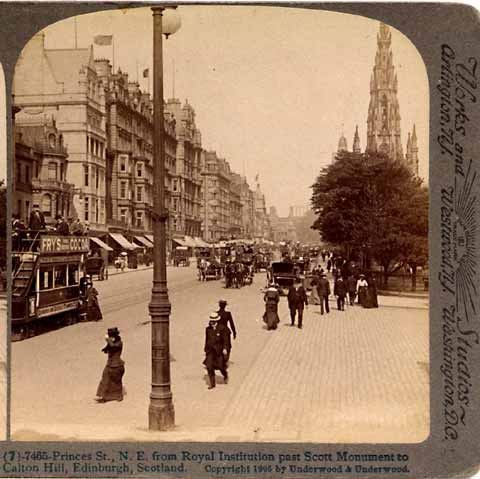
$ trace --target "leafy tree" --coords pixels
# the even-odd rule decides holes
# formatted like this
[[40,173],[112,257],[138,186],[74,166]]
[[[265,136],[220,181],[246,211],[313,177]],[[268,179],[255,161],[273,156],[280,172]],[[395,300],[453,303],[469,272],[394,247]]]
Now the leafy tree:
[[368,268],[371,258],[382,266],[385,286],[389,276],[405,263],[416,267],[426,262],[426,240],[428,233],[428,191],[421,185],[421,180],[413,175],[407,167],[400,162],[392,161],[381,154],[356,154],[347,152],[338,155],[335,162],[322,170],[313,186],[312,205],[318,216],[313,226],[320,231],[324,240],[343,247],[345,251],[363,250]]

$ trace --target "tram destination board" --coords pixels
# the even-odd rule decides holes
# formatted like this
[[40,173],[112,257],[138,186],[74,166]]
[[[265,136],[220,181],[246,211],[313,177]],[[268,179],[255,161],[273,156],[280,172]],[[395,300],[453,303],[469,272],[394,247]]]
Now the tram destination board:
[[81,252],[89,252],[89,237],[63,236],[45,236],[40,238],[40,253],[58,253]]

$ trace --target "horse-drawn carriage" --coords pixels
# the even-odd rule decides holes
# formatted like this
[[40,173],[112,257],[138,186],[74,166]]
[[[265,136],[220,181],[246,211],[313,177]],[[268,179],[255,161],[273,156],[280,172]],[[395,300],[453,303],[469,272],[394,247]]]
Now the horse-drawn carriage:
[[88,257],[85,263],[85,271],[87,275],[92,277],[96,275],[100,281],[101,280],[108,279],[108,269],[103,258],[98,256]]
[[173,265],[177,267],[181,266],[186,267],[190,266],[190,257],[188,249],[188,247],[184,246],[177,246],[173,251]]
[[289,288],[293,285],[295,280],[298,276],[297,272],[295,269],[295,264],[292,262],[282,261],[277,262],[273,262],[271,265],[271,274],[273,282],[279,286],[278,290],[280,294],[287,295]]
[[206,266],[205,273],[205,280],[214,279],[220,279],[222,275],[222,267],[221,263],[216,260],[212,260],[207,263],[210,263]]

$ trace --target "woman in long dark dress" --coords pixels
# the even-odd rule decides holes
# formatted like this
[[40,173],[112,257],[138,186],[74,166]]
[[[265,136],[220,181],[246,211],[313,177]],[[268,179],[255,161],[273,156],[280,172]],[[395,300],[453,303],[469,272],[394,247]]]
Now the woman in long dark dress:
[[363,306],[366,308],[378,308],[378,302],[376,282],[373,276],[369,276],[367,280],[368,283],[366,297],[365,302]]
[[99,305],[98,298],[98,292],[91,282],[87,285],[86,300],[87,308],[86,306],[87,318],[90,321],[99,321],[103,319],[103,316]]
[[267,330],[273,330],[277,329],[278,323],[280,322],[278,314],[278,305],[280,298],[277,288],[272,284],[267,290],[264,296],[265,306],[265,311],[263,319],[267,326]]
[[125,371],[124,362],[121,358],[123,344],[117,328],[109,328],[106,337],[107,345],[101,350],[108,355],[107,363],[103,371],[102,377],[98,387],[96,400],[99,402],[105,402],[115,400],[122,401],[124,393],[122,379]]

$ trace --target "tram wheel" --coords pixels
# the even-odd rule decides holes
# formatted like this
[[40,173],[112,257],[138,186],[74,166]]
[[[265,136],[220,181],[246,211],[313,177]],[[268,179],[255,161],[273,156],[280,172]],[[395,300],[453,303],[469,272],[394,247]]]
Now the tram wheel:
[[38,331],[38,326],[37,321],[31,321],[26,327],[26,337],[29,338],[34,337],[37,335]]

